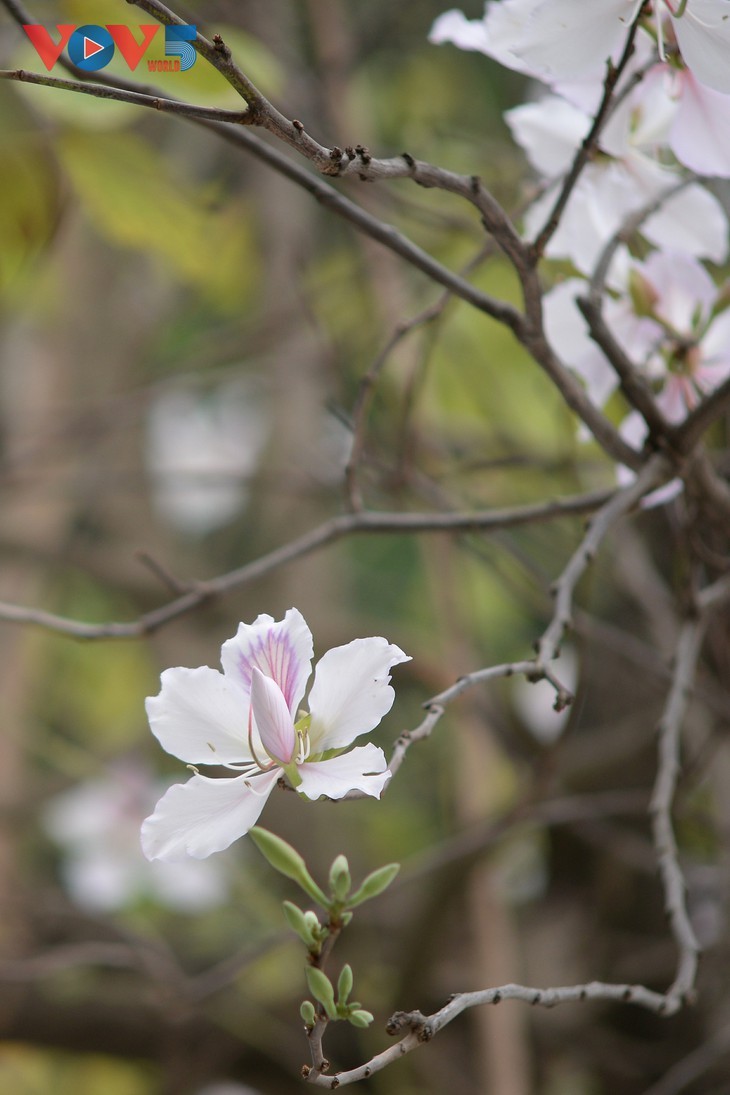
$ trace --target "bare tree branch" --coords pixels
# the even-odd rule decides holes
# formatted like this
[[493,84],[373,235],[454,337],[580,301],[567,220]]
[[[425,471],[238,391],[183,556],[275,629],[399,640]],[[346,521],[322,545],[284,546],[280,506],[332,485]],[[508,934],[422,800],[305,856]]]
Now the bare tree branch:
[[0,602],[0,621],[37,626],[82,640],[113,639],[132,639],[152,633],[170,621],[193,610],[213,597],[252,582],[279,567],[303,557],[346,536],[356,534],[476,531],[489,531],[590,512],[606,502],[607,492],[592,492],[571,498],[507,509],[448,514],[362,512],[337,516],[292,541],[241,567],[207,581],[191,583],[188,590],[170,602],[129,622],[88,623],[63,617],[41,610]]

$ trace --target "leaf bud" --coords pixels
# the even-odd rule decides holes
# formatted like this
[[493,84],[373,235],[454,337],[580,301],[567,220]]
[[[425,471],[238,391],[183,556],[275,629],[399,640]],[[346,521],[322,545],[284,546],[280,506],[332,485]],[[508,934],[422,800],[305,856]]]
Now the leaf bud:
[[365,1029],[370,1026],[374,1019],[373,1014],[364,1009],[359,1009],[352,1012],[348,1017],[348,1021],[354,1026],[361,1029]]
[[351,884],[351,878],[348,861],[344,855],[338,855],[333,862],[329,874],[329,883],[332,895],[338,902],[343,902],[350,890]]
[[316,1020],[316,1014],[314,1006],[310,1000],[304,1000],[300,1006],[300,1014],[305,1024],[308,1028],[312,1028],[315,1024]]
[[310,991],[317,1001],[321,1003],[330,1019],[337,1019],[337,1011],[334,998],[334,989],[328,978],[323,971],[311,966],[306,969],[306,977]]

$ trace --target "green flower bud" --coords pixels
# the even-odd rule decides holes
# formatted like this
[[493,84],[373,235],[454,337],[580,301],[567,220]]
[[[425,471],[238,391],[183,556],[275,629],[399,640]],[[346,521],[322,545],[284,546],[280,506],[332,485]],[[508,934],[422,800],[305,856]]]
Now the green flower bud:
[[314,1026],[316,1021],[316,1014],[314,1006],[310,1000],[304,1000],[300,1006],[300,1014],[306,1026],[310,1028]]
[[373,1014],[366,1010],[362,1009],[359,1009],[352,1012],[348,1017],[348,1021],[354,1026],[361,1029],[366,1029],[373,1022],[374,1018]]
[[[284,914],[288,924],[304,943],[309,947],[315,945],[315,938],[311,922],[303,911],[291,902],[285,900],[283,903]],[[318,927],[318,922],[315,915],[315,922]]]
[[337,985],[337,999],[338,1005],[345,1005],[352,990],[353,984],[353,974],[350,965],[346,964],[342,968]]
[[351,879],[348,861],[344,855],[338,855],[332,864],[329,875],[329,883],[332,895],[338,902],[343,902],[349,892],[351,884]]
[[351,895],[347,901],[348,908],[353,908],[360,904],[377,896],[385,890],[391,883],[400,869],[400,864],[392,863],[376,870],[367,876],[355,893]]
[[309,988],[313,996],[321,1003],[330,1019],[337,1019],[337,1009],[335,1004],[333,987],[328,978],[322,971],[313,967],[307,967],[306,976]]
[[274,869],[296,882],[310,897],[324,908],[329,908],[330,901],[313,880],[302,857],[291,845],[272,833],[257,826],[249,830],[249,834],[260,851]]

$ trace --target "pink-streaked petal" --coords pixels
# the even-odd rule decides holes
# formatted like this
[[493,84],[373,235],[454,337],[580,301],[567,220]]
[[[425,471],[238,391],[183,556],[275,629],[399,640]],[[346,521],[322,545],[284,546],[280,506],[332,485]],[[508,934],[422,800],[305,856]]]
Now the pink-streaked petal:
[[213,779],[196,774],[186,783],[172,786],[158,802],[153,814],[143,822],[141,833],[142,849],[149,860],[179,861],[188,856],[200,859],[226,848],[235,840],[242,836],[255,824],[280,773],[278,769],[273,772],[227,779]]
[[325,796],[332,799],[340,799],[353,790],[358,790],[377,799],[391,776],[383,751],[371,743],[363,747],[357,747],[343,755],[323,761],[302,764],[297,768],[302,782],[297,789],[312,800]]
[[252,759],[247,745],[248,695],[235,681],[208,667],[194,668],[169,668],[161,674],[161,693],[146,700],[146,708],[152,731],[166,752],[190,764],[210,764],[244,762]]
[[277,683],[254,666],[252,670],[251,693],[251,704],[256,725],[264,748],[270,757],[285,765],[291,760],[296,740],[296,735],[287,703]]
[[730,66],[727,61],[730,54],[730,4],[725,0],[689,0],[680,18],[671,19],[683,59],[698,80],[709,87],[726,94],[730,93]]
[[276,681],[286,700],[290,713],[294,716],[303,696],[311,668],[313,645],[311,632],[299,611],[293,608],[287,611],[283,620],[276,622],[270,615],[260,614],[251,626],[241,622],[236,636],[223,644],[221,658],[224,673],[241,684],[246,691],[250,693],[252,668],[256,666],[265,675]]
[[730,96],[699,83],[688,70],[676,74],[680,92],[677,111],[670,131],[669,140],[670,147],[680,162],[699,174],[730,178]]
[[717,288],[704,266],[693,256],[683,253],[666,250],[652,252],[643,263],[636,263],[636,269],[655,292],[654,312],[674,329],[689,337],[693,334],[695,324],[709,316],[717,294]]
[[314,683],[309,697],[309,707],[312,718],[310,729],[311,751],[315,754],[350,744],[356,737],[373,729],[390,709],[394,700],[394,690],[389,686],[390,670],[394,665],[411,660],[402,650],[381,637],[355,639],[347,645],[334,648],[327,652],[316,666]]

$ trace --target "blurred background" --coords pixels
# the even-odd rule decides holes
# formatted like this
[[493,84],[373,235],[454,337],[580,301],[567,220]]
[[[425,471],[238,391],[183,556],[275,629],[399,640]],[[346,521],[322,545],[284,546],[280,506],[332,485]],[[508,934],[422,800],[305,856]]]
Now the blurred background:
[[[295,185],[203,127],[123,104],[0,82],[0,599],[87,621],[132,620],[172,598],[175,586],[229,572],[346,509],[345,470],[358,421],[357,490],[369,509],[434,512],[513,505],[614,485],[613,468],[584,441],[552,387],[505,331],[342,222]],[[414,658],[396,670],[396,705],[372,737],[388,751],[401,731],[419,725],[422,703],[466,671],[527,656],[550,611],[548,587],[581,535],[580,517],[485,535],[351,536],[229,592],[139,640],[82,642],[44,629],[0,624],[0,1090],[15,1095],[282,1095],[302,1089],[298,1070],[309,1058],[298,1009],[306,993],[302,947],[286,928],[280,901],[298,896],[245,839],[209,861],[150,865],[139,852],[138,827],[164,788],[188,775],[150,736],[143,706],[167,666],[218,665],[219,645],[262,611],[279,618],[294,604],[312,627],[316,656],[357,636],[384,635]],[[431,739],[414,747],[381,803],[305,804],[289,793],[272,795],[262,824],[292,841],[321,879],[336,853],[346,853],[355,877],[397,858],[404,868],[389,892],[357,914],[333,956],[354,966],[356,995],[377,1019],[368,1032],[339,1023],[325,1044],[336,1068],[352,1067],[389,1044],[382,1027],[394,1009],[437,1010],[452,993],[518,981],[547,987],[599,978],[667,988],[675,968],[645,810],[655,769],[653,729],[667,688],[666,661],[676,629],[670,594],[679,564],[669,515],[655,510],[623,528],[582,586],[574,640],[559,668],[579,689],[570,713],[554,714],[549,690],[514,680],[471,691],[450,707]],[[707,665],[689,721],[677,822],[696,930],[712,956],[701,972],[699,1004],[671,1020],[599,1002],[544,1011],[513,1003],[466,1013],[432,1043],[360,1086],[383,1095],[532,1095],[727,1095],[730,1042],[727,832],[730,819],[728,724],[727,634],[711,632]],[[526,94],[521,80],[481,56],[427,44],[438,0],[212,0],[175,9],[206,32],[218,31],[264,94],[326,145],[366,145],[382,157],[403,152],[482,178],[510,211],[517,212],[532,192],[523,158],[510,143],[500,113]],[[457,199],[403,182],[377,185],[337,184],[356,202],[495,295],[519,303],[512,273],[490,250],[478,220]],[[28,1],[32,18],[50,26],[152,21],[120,0]],[[223,80],[200,60],[189,72],[155,77],[163,93],[227,108],[239,103]],[[21,29],[0,7],[0,65],[44,71]],[[118,58],[104,72],[130,75]]]

